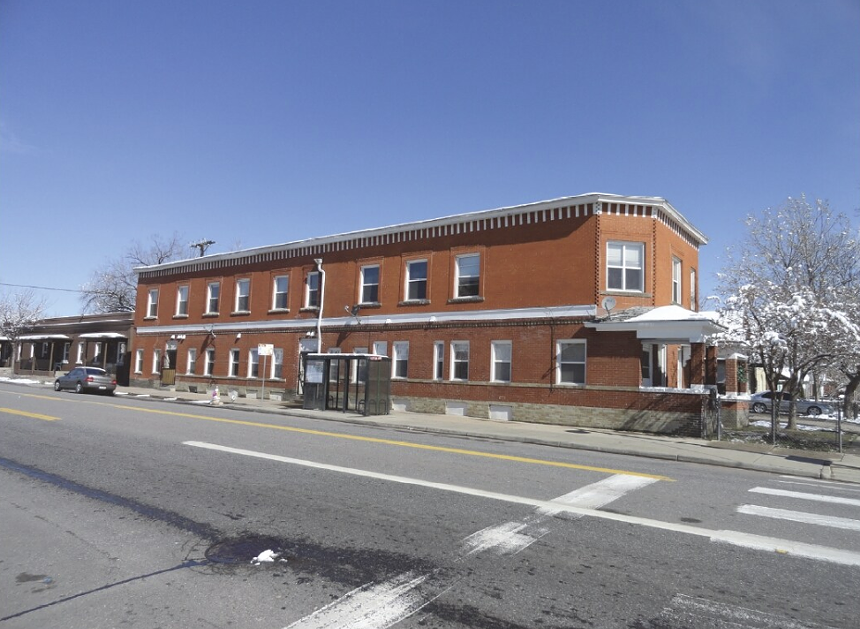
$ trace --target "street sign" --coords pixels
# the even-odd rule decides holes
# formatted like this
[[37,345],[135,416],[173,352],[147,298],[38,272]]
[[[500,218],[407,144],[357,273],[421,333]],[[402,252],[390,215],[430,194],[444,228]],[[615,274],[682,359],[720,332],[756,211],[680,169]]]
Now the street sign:
[[274,344],[258,344],[258,356],[272,356],[274,352]]

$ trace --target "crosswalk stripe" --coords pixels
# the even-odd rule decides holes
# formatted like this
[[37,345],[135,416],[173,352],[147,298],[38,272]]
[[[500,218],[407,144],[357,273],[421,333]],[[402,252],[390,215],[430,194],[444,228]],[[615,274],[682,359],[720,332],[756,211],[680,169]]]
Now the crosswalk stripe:
[[731,629],[830,629],[822,625],[811,623],[802,623],[789,618],[752,609],[681,594],[677,594],[671,601],[671,606],[661,614],[661,619],[682,622],[685,626],[708,627]]
[[742,505],[736,510],[740,513],[748,515],[753,515],[797,522],[800,523],[818,525],[855,531],[860,531],[860,520],[833,516],[826,516],[818,514],[802,512],[752,505]]
[[856,499],[799,492],[761,487],[750,488],[749,492],[776,496],[794,498],[806,500],[854,506],[860,506],[860,499]]

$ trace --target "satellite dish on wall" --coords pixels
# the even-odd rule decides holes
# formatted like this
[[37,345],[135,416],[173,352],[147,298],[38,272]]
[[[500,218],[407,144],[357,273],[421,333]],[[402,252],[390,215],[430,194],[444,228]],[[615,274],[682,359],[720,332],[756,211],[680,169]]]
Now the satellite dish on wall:
[[607,316],[611,316],[611,311],[616,305],[616,299],[610,296],[608,296],[603,298],[601,302],[601,306],[606,310]]

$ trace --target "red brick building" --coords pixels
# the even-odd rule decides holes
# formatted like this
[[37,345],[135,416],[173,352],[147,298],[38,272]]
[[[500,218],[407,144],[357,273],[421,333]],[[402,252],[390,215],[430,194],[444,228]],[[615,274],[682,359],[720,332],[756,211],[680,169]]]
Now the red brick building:
[[[132,350],[132,384],[158,384],[175,376],[175,388],[259,395],[265,379],[265,392],[288,401],[301,394],[301,352],[382,353],[391,357],[393,405],[409,410],[506,419],[694,433],[701,423],[706,367],[705,335],[715,330],[712,321],[697,314],[699,247],[708,240],[663,198],[586,195],[452,216],[208,256],[138,269],[136,336]],[[274,356],[259,357],[258,344],[274,345]]]

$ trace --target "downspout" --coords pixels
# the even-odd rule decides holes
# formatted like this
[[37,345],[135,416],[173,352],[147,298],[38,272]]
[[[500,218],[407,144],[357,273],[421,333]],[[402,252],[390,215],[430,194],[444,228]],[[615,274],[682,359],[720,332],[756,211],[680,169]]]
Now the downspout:
[[321,321],[323,314],[324,299],[325,277],[325,272],[322,267],[323,261],[321,257],[314,260],[314,261],[320,274],[320,292],[318,316],[316,329],[317,341],[317,353],[322,353]]

